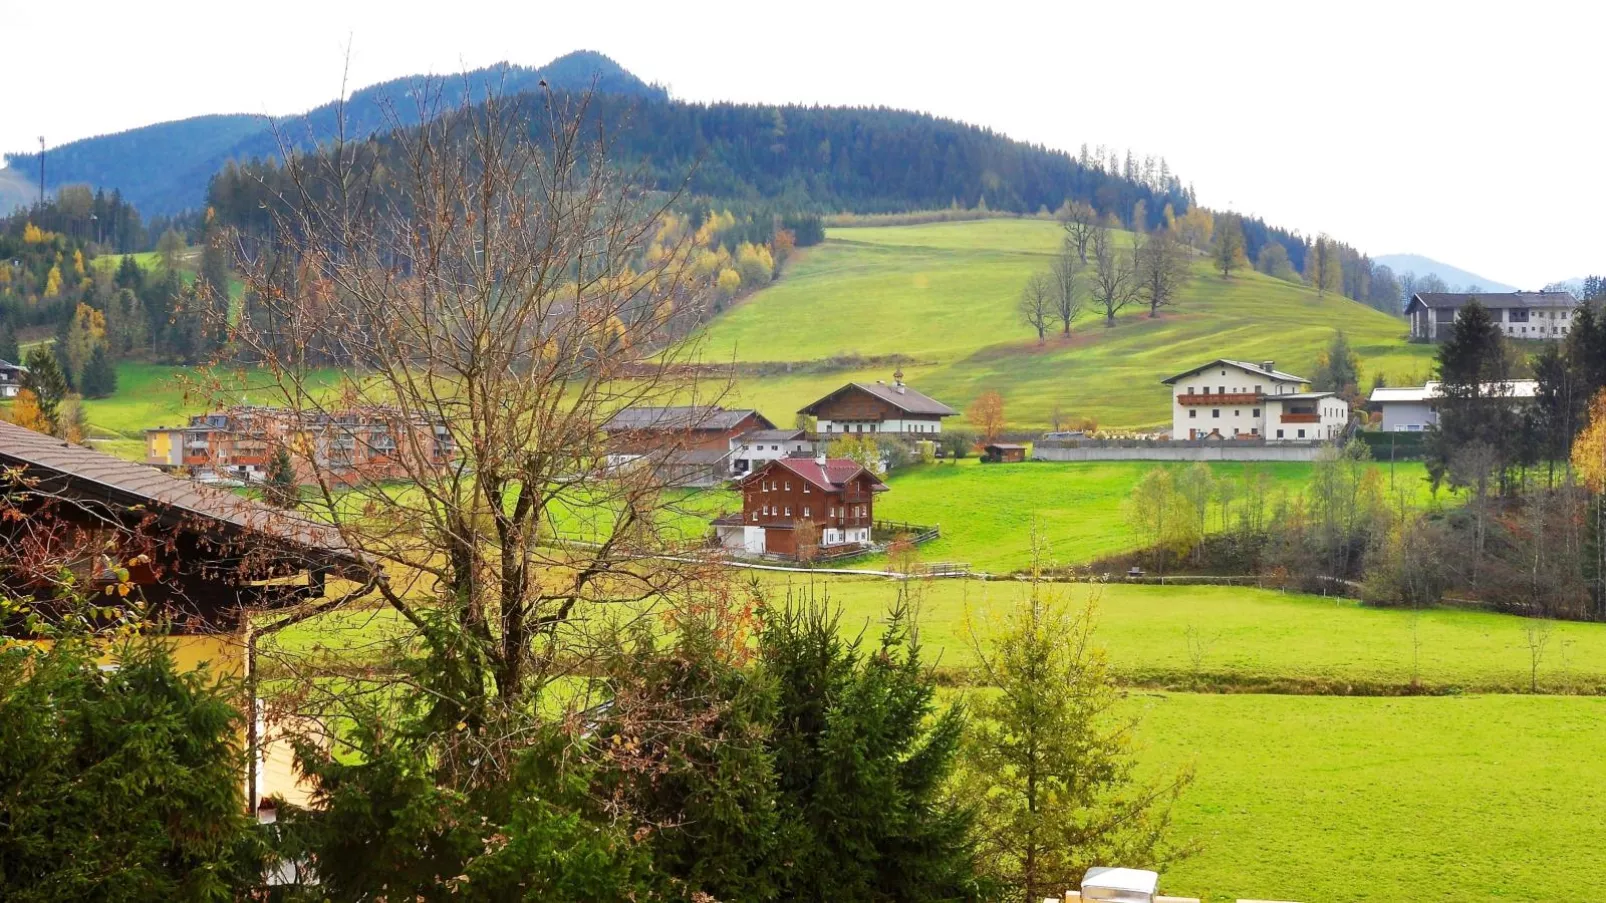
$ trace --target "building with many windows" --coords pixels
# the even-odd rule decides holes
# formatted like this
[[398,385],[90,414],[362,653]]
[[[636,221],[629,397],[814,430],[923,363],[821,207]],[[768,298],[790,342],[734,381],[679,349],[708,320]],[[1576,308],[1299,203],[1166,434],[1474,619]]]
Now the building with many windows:
[[1462,309],[1474,299],[1489,311],[1493,320],[1508,338],[1557,340],[1569,332],[1573,314],[1580,302],[1568,291],[1541,291],[1502,293],[1415,293],[1408,302],[1405,313],[1410,325],[1410,338],[1419,341],[1441,341],[1448,337],[1452,325]]
[[1173,439],[1262,439],[1270,443],[1328,441],[1339,438],[1350,420],[1349,404],[1333,392],[1306,392],[1307,378],[1274,369],[1274,361],[1255,363],[1226,359],[1218,359],[1161,381],[1173,391]]

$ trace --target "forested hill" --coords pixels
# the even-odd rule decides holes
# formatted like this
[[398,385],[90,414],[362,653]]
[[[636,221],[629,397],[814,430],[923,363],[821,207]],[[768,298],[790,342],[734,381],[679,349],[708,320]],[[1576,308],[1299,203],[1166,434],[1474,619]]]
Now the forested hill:
[[[1019,212],[1053,211],[1067,200],[1083,201],[1126,222],[1140,202],[1149,226],[1161,224],[1167,204],[1179,216],[1191,206],[1189,192],[1162,166],[1132,165],[1132,176],[1100,161],[1086,163],[1064,152],[1017,141],[987,129],[929,115],[892,109],[691,103],[673,100],[600,94],[589,99],[586,115],[600,122],[609,136],[609,154],[614,165],[641,172],[659,189],[680,190],[722,206],[761,207],[791,213],[855,212],[876,213],[960,207]],[[229,222],[250,223],[263,202],[257,176],[274,177],[257,169],[230,167],[215,180],[208,202]],[[502,108],[537,125],[545,120],[543,95],[527,94],[504,103]],[[535,126],[535,138],[544,139],[543,128]]]
[[[48,151],[45,177],[52,190],[58,185],[84,183],[98,188],[117,189],[145,215],[170,214],[201,205],[210,178],[232,160],[245,161],[276,156],[280,149],[279,134],[302,149],[332,137],[343,112],[348,135],[364,136],[388,129],[393,119],[405,125],[418,122],[420,109],[416,94],[426,86],[439,91],[438,106],[447,108],[491,90],[506,94],[534,90],[543,79],[555,89],[580,91],[595,85],[599,93],[665,100],[665,89],[645,83],[607,57],[587,50],[565,55],[539,68],[499,65],[445,78],[410,76],[375,85],[353,93],[342,110],[336,101],[278,122],[277,132],[264,116],[244,114],[200,116],[77,141]],[[37,178],[38,154],[18,153],[6,155],[10,168]]]

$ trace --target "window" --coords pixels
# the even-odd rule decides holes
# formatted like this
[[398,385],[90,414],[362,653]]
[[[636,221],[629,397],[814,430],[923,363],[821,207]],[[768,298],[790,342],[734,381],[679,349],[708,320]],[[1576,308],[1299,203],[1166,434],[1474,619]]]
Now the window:
[[811,491],[810,486],[808,483],[804,483],[802,488],[803,494],[809,494]]
[[1297,432],[1297,437],[1302,439],[1305,438],[1305,430],[1300,428]]
[[805,518],[809,518],[811,515],[811,510],[809,506],[804,506],[802,509],[802,516]]
[[1189,408],[1188,413],[1189,418],[1197,418],[1197,408]]
[[1221,409],[1212,409],[1212,414],[1213,418],[1219,419],[1221,415]]
[[1276,432],[1276,438],[1280,439],[1284,438],[1284,430],[1278,429]]
[[790,484],[789,480],[784,483],[784,490],[788,492],[790,491]]
[[1227,386],[1221,385],[1223,386],[1218,386],[1219,394],[1226,394],[1227,390]]
[[1234,409],[1233,414],[1234,418],[1241,416],[1241,409]]
[[791,506],[786,506],[784,512],[784,516],[789,517],[791,516],[792,510]]
[[1257,383],[1254,387],[1255,394],[1262,394],[1262,385]]
[[1195,387],[1189,386],[1187,389],[1187,394],[1191,396],[1195,394]]
[[1239,434],[1239,428],[1234,427],[1232,431],[1232,435],[1236,438]]
[[1260,409],[1252,409],[1252,414],[1251,416],[1258,419],[1261,415]]

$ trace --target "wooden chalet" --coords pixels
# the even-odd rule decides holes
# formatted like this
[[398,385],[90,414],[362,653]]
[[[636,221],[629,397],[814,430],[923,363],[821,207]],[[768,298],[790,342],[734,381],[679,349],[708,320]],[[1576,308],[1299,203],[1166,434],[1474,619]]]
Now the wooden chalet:
[[780,458],[765,463],[739,483],[744,502],[741,513],[723,516],[714,522],[719,545],[734,551],[794,558],[870,545],[874,517],[874,496],[889,488],[870,471],[850,459]]
[[1021,444],[1007,443],[992,443],[984,446],[982,461],[988,463],[1018,463],[1026,460],[1026,446]]
[[912,439],[935,439],[941,432],[943,418],[956,414],[954,409],[904,384],[900,370],[895,372],[893,382],[849,383],[801,409],[799,413],[814,418],[816,435],[825,438],[848,434],[889,434]]
[[[48,578],[64,567],[74,573],[78,586],[98,595],[113,586],[112,597],[139,605],[167,638],[180,667],[209,662],[216,673],[252,677],[252,614],[296,606],[300,616],[320,609],[333,576],[369,586],[378,573],[332,529],[252,501],[0,421],[0,554],[7,566],[0,570],[0,585],[15,597],[32,598],[33,611],[47,619],[61,612]],[[253,808],[262,793],[280,792],[294,799],[295,781],[263,782],[264,771],[288,776],[288,748],[251,758],[248,797]],[[0,635],[31,642],[25,622],[19,618],[0,623]],[[254,712],[248,719],[249,742],[255,749],[261,726]],[[351,597],[324,599],[323,607]]]

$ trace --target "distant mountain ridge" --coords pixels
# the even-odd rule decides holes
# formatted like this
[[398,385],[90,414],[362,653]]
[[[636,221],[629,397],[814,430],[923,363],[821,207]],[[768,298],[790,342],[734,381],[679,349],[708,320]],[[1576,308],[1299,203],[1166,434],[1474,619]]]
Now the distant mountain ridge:
[[[209,178],[231,160],[244,161],[280,155],[280,138],[302,150],[333,137],[341,112],[339,102],[333,101],[302,114],[284,117],[272,124],[267,117],[250,114],[203,115],[85,139],[47,150],[46,177],[49,187],[86,182],[96,188],[117,189],[145,215],[170,214],[199,206],[204,200]],[[390,128],[394,120],[404,126],[419,122],[419,105],[413,100],[417,91],[427,88],[438,92],[440,105],[448,108],[489,90],[512,94],[536,89],[543,79],[555,90],[580,91],[595,85],[598,93],[667,99],[666,89],[644,82],[607,56],[589,51],[576,51],[536,68],[501,63],[455,76],[411,75],[370,86],[352,93],[344,107],[347,136],[361,137]],[[38,153],[7,153],[8,176],[33,186],[38,166]]]
[[1463,289],[1473,286],[1492,292],[1510,292],[1519,291],[1517,287],[1484,277],[1475,273],[1418,254],[1388,254],[1372,256],[1374,263],[1386,265],[1397,275],[1412,271],[1418,276],[1434,275],[1443,280],[1450,289]]

